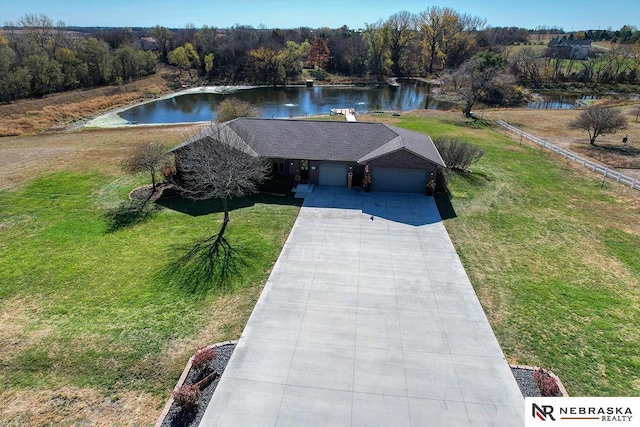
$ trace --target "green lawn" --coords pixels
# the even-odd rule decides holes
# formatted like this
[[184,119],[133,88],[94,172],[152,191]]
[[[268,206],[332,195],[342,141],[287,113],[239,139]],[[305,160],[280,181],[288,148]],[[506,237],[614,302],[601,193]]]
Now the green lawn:
[[601,179],[589,176],[587,170],[574,168],[551,154],[519,144],[492,130],[465,124],[404,116],[399,125],[435,136],[459,136],[482,147],[486,151],[469,176],[453,176],[450,182],[451,202],[457,215],[445,223],[506,356],[513,362],[550,367],[560,376],[571,395],[618,396],[640,396],[640,243],[640,194],[608,181],[601,189]]
[[[117,425],[151,424],[189,357],[198,346],[238,337],[300,208],[289,199],[260,196],[235,202],[227,237],[241,257],[238,270],[222,291],[193,281],[193,272],[171,268],[190,246],[219,229],[221,216],[217,202],[196,204],[170,201],[143,222],[110,232],[103,212],[124,201],[129,190],[145,182],[146,176],[116,178],[99,173],[94,154],[79,167],[57,168],[63,171],[29,180],[11,190],[0,191],[0,370],[1,393],[0,422],[4,425],[75,424],[90,416],[94,423]],[[608,181],[601,189],[601,180],[538,149],[521,145],[487,127],[466,124],[457,114],[438,119],[403,115],[400,119],[387,115],[379,119],[435,136],[458,136],[481,146],[486,152],[471,175],[451,178],[452,205],[457,215],[445,222],[507,357],[514,362],[554,368],[572,395],[640,395],[640,233],[640,195]],[[86,409],[100,407],[107,398],[110,413]]]
[[[299,210],[291,199],[261,196],[235,201],[227,234],[228,240],[241,256],[239,267],[222,291],[200,283],[194,284],[188,271],[172,272],[172,266],[194,243],[207,237],[220,227],[219,202],[201,204],[194,211],[194,205],[174,201],[142,223],[110,232],[103,216],[106,209],[124,201],[129,190],[144,182],[145,177],[115,179],[94,173],[69,171],[50,175],[30,182],[18,192],[0,191],[0,327],[3,331],[0,340],[0,380],[4,390],[53,389],[66,386],[95,389],[108,396],[125,390],[150,394],[164,402],[191,353],[199,346],[238,337]],[[235,307],[218,307],[218,298],[231,298]],[[149,408],[150,420],[158,408]]]

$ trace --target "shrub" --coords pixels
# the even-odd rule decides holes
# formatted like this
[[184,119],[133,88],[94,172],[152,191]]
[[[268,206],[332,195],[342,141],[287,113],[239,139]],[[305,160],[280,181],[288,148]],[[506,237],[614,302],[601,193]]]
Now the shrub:
[[328,76],[328,73],[324,70],[318,69],[320,70],[312,70],[310,73],[310,74],[313,78],[317,80],[322,81],[326,80]]
[[217,122],[224,122],[243,117],[259,117],[260,113],[257,107],[249,102],[241,100],[237,98],[227,98],[218,104],[217,113]]
[[467,172],[470,165],[479,159],[484,153],[484,151],[472,144],[460,140],[456,138],[437,138],[434,142],[448,169],[457,170]]
[[172,394],[175,403],[180,407],[186,409],[190,409],[196,406],[199,399],[202,395],[201,391],[197,385],[182,385],[174,390]]
[[192,361],[192,365],[194,369],[199,370],[211,361],[215,359],[216,355],[216,351],[210,348],[204,347],[198,349],[195,353]]
[[535,383],[539,389],[542,396],[556,396],[560,394],[559,386],[556,379],[550,375],[549,371],[539,368],[533,375],[533,379]]

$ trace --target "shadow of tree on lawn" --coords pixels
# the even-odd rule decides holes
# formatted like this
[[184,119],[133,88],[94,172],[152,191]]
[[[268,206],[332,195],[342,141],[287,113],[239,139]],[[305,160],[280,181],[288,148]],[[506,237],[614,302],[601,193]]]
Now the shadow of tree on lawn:
[[231,290],[234,282],[241,273],[248,260],[251,256],[251,252],[245,246],[233,246],[224,235],[226,225],[217,233],[207,238],[188,245],[174,246],[171,253],[183,254],[176,259],[170,262],[160,275],[160,279],[168,286],[175,287],[191,295],[203,297],[212,289],[223,292]]
[[143,222],[150,218],[152,214],[160,210],[161,206],[157,205],[153,202],[137,200],[125,200],[115,207],[107,209],[104,213],[103,216],[107,225],[107,233],[113,233],[121,229],[129,227]]

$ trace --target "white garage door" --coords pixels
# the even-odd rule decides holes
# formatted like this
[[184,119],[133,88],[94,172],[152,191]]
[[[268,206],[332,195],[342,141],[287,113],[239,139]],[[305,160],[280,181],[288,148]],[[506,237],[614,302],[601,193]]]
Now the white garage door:
[[344,162],[339,162],[321,161],[319,164],[319,185],[326,186],[337,186],[346,187],[347,183],[347,164]]
[[425,169],[386,168],[381,166],[372,170],[372,191],[379,191],[419,193],[425,192],[427,173]]

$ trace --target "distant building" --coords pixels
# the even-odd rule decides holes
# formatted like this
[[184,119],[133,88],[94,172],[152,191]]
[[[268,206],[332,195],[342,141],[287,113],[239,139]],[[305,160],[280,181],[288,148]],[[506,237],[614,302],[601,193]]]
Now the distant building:
[[557,37],[549,42],[547,50],[547,55],[554,58],[568,59],[583,60],[588,58],[591,47],[591,40],[574,40],[561,37]]
[[143,37],[141,38],[140,39],[140,45],[143,50],[157,50],[159,49],[159,45],[156,39],[152,37]]

